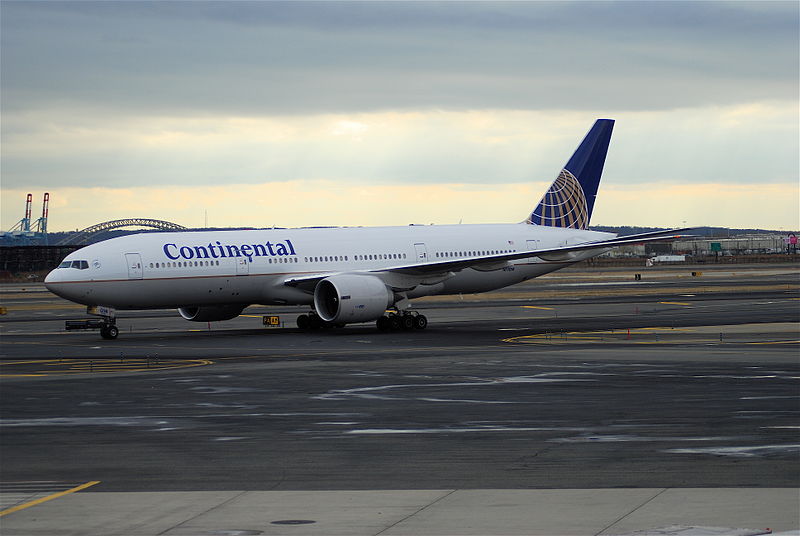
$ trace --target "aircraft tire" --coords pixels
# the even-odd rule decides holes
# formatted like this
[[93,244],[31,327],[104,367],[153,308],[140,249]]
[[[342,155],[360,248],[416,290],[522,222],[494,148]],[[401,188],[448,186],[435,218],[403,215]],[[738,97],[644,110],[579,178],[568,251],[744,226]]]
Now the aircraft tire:
[[310,321],[309,316],[305,314],[302,314],[297,317],[296,323],[297,321],[297,327],[302,330],[308,330],[310,327]]
[[388,331],[391,329],[390,320],[387,316],[383,315],[376,320],[376,325],[379,331]]
[[401,329],[401,318],[396,314],[393,313],[388,316],[389,324],[389,328],[393,331],[397,331]]
[[410,330],[414,328],[414,317],[409,314],[405,314],[400,318],[401,324],[401,328],[404,330]]
[[323,325],[323,321],[316,315],[309,315],[309,329],[311,330],[315,330],[319,329],[324,326]]
[[428,323],[427,319],[425,315],[420,314],[415,317],[414,318],[414,328],[417,329],[422,330],[426,328]]
[[119,330],[116,326],[112,325],[111,326],[107,326],[100,329],[100,334],[102,338],[108,340],[112,340],[117,338],[119,334]]

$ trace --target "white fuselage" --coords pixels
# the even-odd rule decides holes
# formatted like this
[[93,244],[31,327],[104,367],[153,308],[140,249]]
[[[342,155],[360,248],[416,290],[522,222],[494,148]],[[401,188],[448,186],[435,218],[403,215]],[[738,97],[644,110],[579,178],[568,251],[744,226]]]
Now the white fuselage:
[[[314,296],[306,290],[285,284],[291,278],[319,275],[390,271],[394,267],[473,257],[560,247],[607,239],[615,235],[607,233],[523,224],[487,224],[483,225],[440,225],[391,227],[321,228],[156,233],[144,233],[115,238],[88,246],[72,253],[46,279],[46,286],[58,295],[82,304],[111,306],[120,309],[150,309],[223,304],[311,304]],[[419,280],[407,294],[409,299],[427,295],[483,292],[507,286],[550,272],[599,253],[599,251],[575,253],[548,261],[537,257],[516,260],[499,265],[464,269],[431,281]]]

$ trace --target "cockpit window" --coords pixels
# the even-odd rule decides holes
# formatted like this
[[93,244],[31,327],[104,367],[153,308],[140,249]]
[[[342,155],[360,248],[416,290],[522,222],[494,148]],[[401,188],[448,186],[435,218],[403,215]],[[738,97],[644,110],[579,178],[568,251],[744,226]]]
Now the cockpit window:
[[63,261],[57,268],[74,268],[82,270],[90,268],[89,267],[88,261],[84,260],[75,260],[71,261]]

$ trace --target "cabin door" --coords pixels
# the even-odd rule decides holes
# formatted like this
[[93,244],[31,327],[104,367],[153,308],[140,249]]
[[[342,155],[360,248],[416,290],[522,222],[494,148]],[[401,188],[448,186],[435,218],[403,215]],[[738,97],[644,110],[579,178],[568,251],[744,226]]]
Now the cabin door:
[[245,275],[249,275],[249,260],[245,257],[236,257],[236,275],[238,276]]
[[416,253],[417,258],[417,262],[423,263],[427,262],[428,259],[426,245],[423,243],[415,243],[414,245]]
[[141,259],[141,255],[138,253],[126,253],[125,255],[128,272],[128,279],[143,279],[143,271]]

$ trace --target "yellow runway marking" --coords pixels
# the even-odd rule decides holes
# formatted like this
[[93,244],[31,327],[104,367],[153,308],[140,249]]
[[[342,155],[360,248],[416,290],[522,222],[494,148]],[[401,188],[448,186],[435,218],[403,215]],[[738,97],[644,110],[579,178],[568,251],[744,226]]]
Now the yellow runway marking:
[[[0,378],[64,375],[87,373],[95,374],[129,372],[143,372],[195,367],[214,364],[214,360],[204,359],[166,359],[154,358],[150,359],[134,358],[128,358],[120,360],[114,358],[102,359],[83,358],[77,359],[31,360],[8,362],[2,364],[3,373],[0,373]],[[8,366],[37,365],[36,370],[22,371],[18,373],[7,373]]]
[[745,344],[758,345],[762,345],[785,344],[800,344],[800,340],[788,340],[786,341],[776,341],[754,342],[749,342]]
[[85,306],[73,304],[31,304],[29,305],[7,305],[7,309],[9,312],[24,311],[34,311],[70,309],[79,310],[85,310]]
[[[684,328],[660,327],[645,327],[643,328],[635,328],[635,331],[639,332],[656,331],[684,332],[691,332],[695,330]],[[619,333],[625,330],[620,329],[619,328],[615,333]]]
[[521,306],[524,308],[539,309],[546,310],[552,310],[555,308],[550,307],[532,306],[526,305],[527,306]]
[[716,344],[723,345],[727,343],[755,345],[785,345],[800,344],[800,340],[749,341],[737,340],[730,341],[726,338],[733,334],[722,334],[718,336],[700,331],[684,328],[656,327],[646,327],[648,328],[622,329],[610,331],[564,332],[540,333],[501,339],[502,342],[517,344],[563,344],[587,342],[607,342],[645,345],[660,344]]
[[678,302],[660,301],[662,302],[657,302],[661,304],[676,305],[689,306],[693,305],[690,303],[682,302]]
[[67,490],[56,493],[25,503],[0,511],[0,517],[49,501],[63,496],[77,492],[100,483],[100,481],[91,481]]

